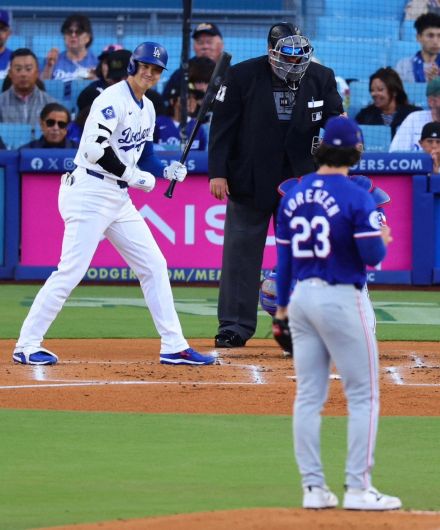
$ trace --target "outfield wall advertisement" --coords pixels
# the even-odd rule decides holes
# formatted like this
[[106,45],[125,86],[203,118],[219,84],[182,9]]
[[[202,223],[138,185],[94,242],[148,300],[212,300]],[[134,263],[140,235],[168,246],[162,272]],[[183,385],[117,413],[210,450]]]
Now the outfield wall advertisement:
[[[209,193],[207,175],[191,175],[181,184],[177,185],[173,200],[163,196],[168,183],[159,178],[155,189],[150,195],[137,190],[129,191],[133,201],[151,229],[166,258],[172,279],[186,281],[218,281],[221,259],[226,202],[214,199]],[[52,268],[56,266],[60,258],[63,230],[63,222],[58,212],[57,201],[60,177],[52,174],[28,173],[22,175],[21,267]],[[394,199],[385,208],[386,217],[393,230],[394,241],[385,260],[377,268],[382,271],[406,271],[411,269],[412,255],[412,182],[409,176],[373,175],[373,183],[385,190]],[[133,275],[123,260],[107,240],[102,240],[91,264],[87,277],[91,280],[133,280]],[[269,269],[276,265],[276,253],[275,240],[271,226],[266,245],[263,268]],[[374,274],[370,274],[370,281],[374,281]]]

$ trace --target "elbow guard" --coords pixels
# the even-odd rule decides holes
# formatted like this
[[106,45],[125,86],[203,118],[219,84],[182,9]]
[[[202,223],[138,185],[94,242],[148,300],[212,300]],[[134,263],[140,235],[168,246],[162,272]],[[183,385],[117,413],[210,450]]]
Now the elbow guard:
[[86,139],[87,142],[85,146],[84,153],[85,158],[90,162],[99,164],[106,171],[113,174],[118,177],[121,178],[127,168],[119,159],[108,141],[112,133],[110,129],[103,125],[98,123],[96,128],[88,132]]

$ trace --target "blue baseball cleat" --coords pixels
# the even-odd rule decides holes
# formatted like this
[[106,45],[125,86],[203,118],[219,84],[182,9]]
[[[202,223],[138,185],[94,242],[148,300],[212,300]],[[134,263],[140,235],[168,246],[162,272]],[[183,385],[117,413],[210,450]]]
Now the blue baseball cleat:
[[44,348],[40,347],[38,348],[34,347],[30,348],[16,348],[13,353],[13,360],[17,363],[28,365],[55,365],[58,361],[58,356],[52,352]]
[[189,348],[180,352],[167,354],[161,353],[160,356],[160,364],[181,365],[210,365],[215,363],[217,357],[210,355],[203,355],[199,353],[191,348]]

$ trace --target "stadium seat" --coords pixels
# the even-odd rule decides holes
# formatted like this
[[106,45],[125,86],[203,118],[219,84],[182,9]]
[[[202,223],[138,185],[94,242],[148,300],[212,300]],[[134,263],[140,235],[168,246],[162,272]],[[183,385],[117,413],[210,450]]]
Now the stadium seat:
[[70,99],[70,91],[69,84],[64,82],[59,79],[51,79],[44,81],[46,92],[56,99],[58,102],[63,104],[63,102]]
[[19,35],[11,35],[8,39],[7,43],[7,47],[12,50],[15,50],[19,48],[23,48],[27,47],[26,40],[25,36]]
[[406,57],[412,56],[419,50],[419,46],[415,39],[412,41],[397,41],[390,43],[388,50],[388,63],[391,67],[395,68],[398,61]]
[[413,82],[415,83],[404,83],[404,87],[407,94],[409,102],[415,105],[423,107],[424,109],[428,109],[428,107],[426,92],[426,83],[419,83]]
[[391,141],[391,131],[390,127],[383,125],[360,125],[364,138],[364,147],[365,151],[388,152]]
[[91,48],[93,53],[97,58],[108,45],[114,44],[118,43],[118,39],[112,34],[101,36],[94,36],[93,41]]
[[2,122],[0,125],[0,135],[7,149],[17,149],[23,145],[40,136],[40,127],[35,127],[29,124],[13,123]]
[[70,109],[72,113],[77,111],[76,103],[79,95],[93,80],[87,79],[78,79],[72,81],[70,99],[71,107]]
[[[333,69],[336,75],[339,75],[347,79],[368,79],[371,74],[379,68],[387,65],[387,45],[383,43],[378,43],[374,42],[366,44],[365,42],[352,42],[348,43],[339,41],[335,42],[322,40],[313,40],[312,44],[315,50],[314,55],[321,63]],[[358,60],[361,56],[362,60]]]
[[379,14],[377,4],[363,0],[351,0],[348,2],[345,0],[325,0],[325,15],[334,16],[351,16],[373,18],[380,14],[381,17],[393,18],[400,21],[402,18],[407,0],[387,0],[380,4]]
[[350,117],[354,118],[361,109],[371,103],[371,97],[369,91],[369,81],[359,81],[350,83],[350,103],[348,113]]
[[31,49],[40,60],[44,60],[48,52],[52,48],[57,48],[62,52],[65,48],[63,36],[59,34],[54,35],[48,34],[45,35],[39,34],[32,37],[32,44]]
[[381,18],[371,18],[367,21],[361,17],[355,17],[321,16],[316,17],[316,32],[317,38],[322,40],[363,42],[374,41],[379,42],[394,41],[399,39],[400,22],[396,20]]
[[235,64],[253,57],[258,57],[256,56],[267,54],[267,43],[265,38],[249,37],[245,39],[239,36],[235,37],[224,37],[225,50],[232,55],[231,64]]
[[[182,40],[181,36],[177,36],[170,37],[162,35],[149,34],[147,38],[143,39],[149,41],[158,42],[162,44],[166,47],[168,52],[170,52],[169,47],[171,38],[173,41],[173,48],[176,37],[179,42],[179,55],[180,53],[180,48]],[[138,35],[125,35],[122,40],[122,44],[124,48],[132,51],[144,40]]]
[[411,41],[415,43],[417,46],[416,39],[416,31],[414,27],[414,20],[406,20],[402,22],[401,27],[400,36],[401,40],[406,41]]

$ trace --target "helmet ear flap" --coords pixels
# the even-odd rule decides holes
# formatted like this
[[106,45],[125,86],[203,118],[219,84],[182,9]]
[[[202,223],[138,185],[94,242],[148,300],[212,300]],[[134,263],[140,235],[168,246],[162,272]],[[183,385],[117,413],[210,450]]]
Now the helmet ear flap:
[[135,75],[137,70],[137,64],[135,60],[131,57],[128,64],[127,71],[128,75]]

